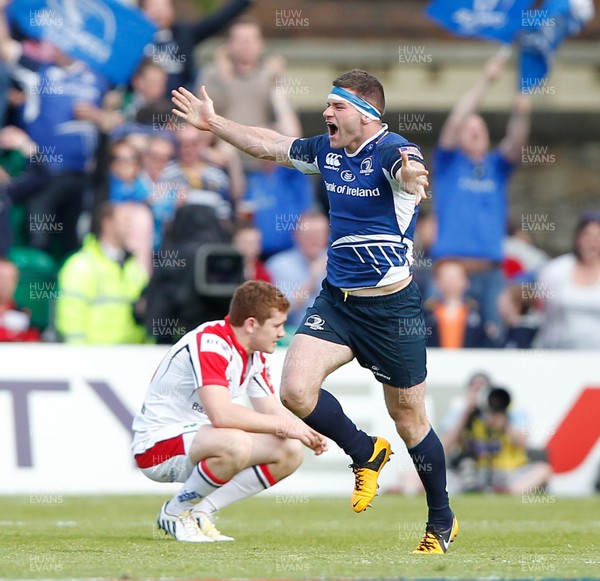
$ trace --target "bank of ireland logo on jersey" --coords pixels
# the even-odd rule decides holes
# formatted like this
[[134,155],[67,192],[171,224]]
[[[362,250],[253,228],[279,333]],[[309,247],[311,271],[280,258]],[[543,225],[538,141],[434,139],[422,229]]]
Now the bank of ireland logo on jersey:
[[360,174],[365,175],[369,175],[374,171],[373,168],[373,162],[372,157],[367,157],[361,162],[360,169]]
[[331,169],[335,171],[339,171],[340,164],[341,164],[340,160],[343,155],[330,152],[326,155],[325,162],[325,169]]
[[320,330],[324,330],[324,325],[325,321],[319,315],[315,314],[308,316],[304,323],[304,326],[308,326],[311,330],[315,331]]

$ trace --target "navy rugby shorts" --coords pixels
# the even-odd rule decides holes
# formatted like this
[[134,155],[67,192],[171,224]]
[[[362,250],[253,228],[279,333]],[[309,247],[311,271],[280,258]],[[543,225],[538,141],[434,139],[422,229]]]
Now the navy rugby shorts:
[[426,334],[421,295],[417,284],[413,281],[406,287],[393,294],[378,296],[365,296],[347,295],[341,290],[325,281],[312,307],[308,308],[305,317],[296,332],[350,347],[360,365],[370,370],[379,382],[395,387],[406,388],[420,384],[426,377]]

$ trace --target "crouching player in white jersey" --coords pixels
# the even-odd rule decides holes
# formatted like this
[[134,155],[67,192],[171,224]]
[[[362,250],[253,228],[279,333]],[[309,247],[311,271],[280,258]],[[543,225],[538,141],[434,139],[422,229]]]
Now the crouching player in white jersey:
[[351,505],[355,513],[363,512],[377,495],[377,480],[391,453],[390,442],[360,430],[344,412],[336,397],[321,386],[328,375],[355,358],[382,383],[386,407],[411,457],[425,489],[428,511],[425,533],[414,552],[424,554],[444,554],[458,531],[458,522],[449,505],[444,450],[427,417],[425,408],[426,332],[420,292],[412,277],[412,249],[419,202],[426,197],[427,172],[419,147],[391,131],[381,120],[386,106],[382,83],[364,70],[352,70],[337,77],[329,91],[323,115],[328,132],[308,139],[294,139],[267,129],[245,126],[217,115],[204,87],[198,97],[183,88],[173,92],[174,113],[199,129],[208,130],[246,153],[306,172],[322,174],[330,203],[330,238],[327,256],[327,272],[321,292],[307,312],[287,351],[283,367],[281,394],[283,403],[311,427],[337,443],[352,460],[355,482]]
[[[154,373],[141,410],[134,418],[133,427],[135,433],[132,447],[136,462],[145,475],[158,482],[184,482],[181,490],[161,508],[157,519],[159,528],[181,541],[196,542],[233,541],[215,528],[212,515],[225,506],[253,495],[273,485],[296,470],[303,460],[303,444],[319,455],[327,449],[327,440],[283,407],[273,388],[265,355],[274,351],[278,340],[285,336],[284,327],[290,303],[274,285],[251,280],[238,288],[234,294],[228,316],[223,320],[204,323],[188,333],[171,348]],[[244,393],[248,395],[254,409],[236,403]]]

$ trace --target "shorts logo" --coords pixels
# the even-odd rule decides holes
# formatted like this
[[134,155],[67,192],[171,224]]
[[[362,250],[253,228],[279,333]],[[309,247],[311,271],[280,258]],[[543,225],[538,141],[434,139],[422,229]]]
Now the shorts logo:
[[371,366],[372,373],[377,377],[386,380],[391,380],[391,377],[381,372],[380,368],[375,365]]
[[372,157],[366,157],[361,163],[360,170],[360,174],[366,175],[370,175],[374,170],[373,169],[373,162]]
[[314,331],[319,330],[323,330],[325,321],[318,315],[310,315],[303,324],[308,327]]
[[326,155],[325,162],[325,168],[334,170],[338,171],[341,164],[340,160],[342,156],[341,154],[331,153],[331,152]]
[[340,173],[342,179],[347,182],[350,182],[356,179],[356,177],[352,172],[348,170],[345,170]]

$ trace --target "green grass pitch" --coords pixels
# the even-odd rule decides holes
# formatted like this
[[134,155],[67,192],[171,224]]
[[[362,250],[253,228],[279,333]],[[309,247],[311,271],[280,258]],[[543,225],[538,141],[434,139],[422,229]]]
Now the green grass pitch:
[[217,524],[224,533],[237,538],[233,543],[188,544],[168,539],[155,527],[154,519],[164,499],[156,496],[78,497],[32,495],[27,497],[0,497],[0,578],[109,578],[113,579],[200,578],[331,578],[426,577],[587,578],[600,576],[600,498],[571,499],[540,497],[463,496],[452,499],[460,524],[459,536],[445,556],[410,554],[424,531],[425,499],[389,495],[376,498],[373,508],[359,515],[352,513],[349,500],[287,496],[251,499],[224,509]]

